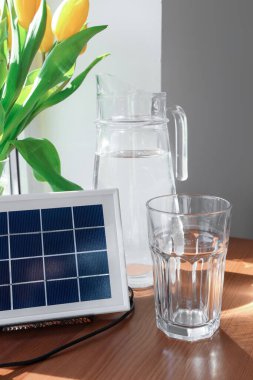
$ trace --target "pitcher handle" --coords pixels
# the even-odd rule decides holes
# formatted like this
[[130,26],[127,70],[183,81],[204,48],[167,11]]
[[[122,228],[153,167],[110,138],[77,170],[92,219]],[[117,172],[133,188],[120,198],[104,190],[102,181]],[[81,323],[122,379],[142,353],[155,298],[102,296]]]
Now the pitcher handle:
[[181,106],[174,106],[167,109],[171,113],[174,119],[175,127],[175,178],[181,181],[185,181],[188,177],[188,135],[187,118],[185,113]]

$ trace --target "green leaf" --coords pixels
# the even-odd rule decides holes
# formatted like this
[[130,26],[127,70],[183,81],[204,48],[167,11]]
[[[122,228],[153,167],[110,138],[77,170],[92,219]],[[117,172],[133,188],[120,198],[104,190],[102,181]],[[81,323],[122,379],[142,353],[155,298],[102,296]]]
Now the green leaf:
[[7,75],[8,71],[7,62],[7,41],[8,35],[7,18],[4,18],[0,23],[0,90],[1,90],[6,80]]
[[19,77],[20,65],[20,54],[21,56],[20,38],[18,24],[14,6],[12,0],[8,0],[8,4],[11,22],[12,38],[12,43],[10,61],[9,73],[7,77],[7,80],[4,87],[3,94],[3,105],[7,113],[9,111],[16,98],[17,89]]
[[[109,55],[108,53],[96,58],[82,73],[81,73],[63,90],[58,92],[57,90],[51,93],[51,89],[44,97],[43,96],[33,110],[23,122],[19,125],[18,129],[18,133],[21,133],[30,122],[41,112],[47,108],[57,104],[72,95],[80,86],[88,74],[95,65],[103,59]],[[18,100],[15,105],[15,112],[19,112],[21,109],[20,105],[21,103],[17,105]],[[28,88],[23,90],[27,92],[26,93],[22,91],[21,96],[23,95],[25,96],[29,93],[31,86]],[[19,99],[22,101],[22,98]]]
[[6,80],[6,79],[8,72],[6,57],[4,53],[0,52],[0,90],[1,90]]
[[32,85],[28,85],[24,87],[23,88],[20,94],[20,95],[16,101],[12,109],[12,111],[16,113],[17,112],[21,111],[22,113],[23,104],[29,95],[32,89]]
[[8,72],[7,63],[6,58],[4,54],[0,53],[0,90],[1,90],[6,80],[6,79]]
[[67,72],[71,69],[80,53],[82,49],[92,37],[106,28],[108,26],[95,26],[79,32],[65,40],[60,43],[54,47],[48,55],[41,69],[41,71],[34,85],[34,90],[30,97],[35,96],[38,98],[42,93],[43,94],[51,88],[64,81],[64,77]]
[[[30,92],[34,83],[34,82],[38,76],[39,73],[41,69],[40,67],[29,72],[27,76],[25,81],[24,86],[20,95],[17,101],[17,103],[21,104],[24,102],[27,96],[25,98],[22,94],[25,90],[26,95],[28,95],[27,88],[29,85],[29,92]],[[74,73],[75,65],[67,72],[64,78],[65,78],[65,81],[69,81]],[[20,99],[21,99],[24,101],[21,103]]]
[[4,90],[3,97],[3,105],[7,113],[8,113],[14,103],[20,94],[30,67],[35,55],[38,50],[44,34],[46,25],[46,1],[42,0],[39,8],[34,18],[29,27],[23,50],[22,46],[21,30],[18,25],[17,17],[15,12],[15,8],[13,4],[13,0],[8,0],[9,9],[11,17],[12,33],[12,44],[10,64],[9,74],[7,80]]
[[[45,94],[48,91],[63,81],[66,74],[74,65],[79,54],[83,47],[92,37],[106,28],[108,26],[96,26],[79,32],[60,43],[53,48],[47,57],[43,65],[39,74],[34,83],[33,88],[25,102],[20,112],[11,112],[6,121],[4,138],[3,139],[1,145],[7,144],[9,140],[15,140],[24,127],[18,128],[29,115],[33,110],[37,103]],[[0,146],[1,149],[6,149],[2,146]]]
[[5,115],[5,111],[1,103],[0,104],[0,140],[1,140],[4,128]]
[[[23,110],[23,105],[28,97],[31,91],[33,86],[32,86],[39,73],[40,69],[35,69],[29,73],[26,79],[25,86],[23,87],[21,92],[18,98],[12,108],[11,113],[13,115],[17,114]],[[26,125],[28,125],[35,116],[33,116],[34,112],[30,113],[32,114],[26,116],[25,118],[19,125],[17,129],[18,134],[24,129]],[[67,83],[70,79],[73,74],[74,70],[74,65],[65,76],[65,80],[67,80],[63,83]],[[56,92],[61,90],[61,85],[58,89],[57,85],[52,93]],[[41,98],[42,104],[44,101],[49,95],[47,93],[47,96]],[[50,94],[51,92],[53,90],[50,90]],[[37,108],[37,104],[36,107],[34,108]]]
[[69,81],[72,77],[75,71],[76,64],[75,64],[69,69],[71,70],[69,70],[64,74],[63,78],[63,82]]
[[0,21],[1,19],[0,26],[0,98],[2,98],[3,86],[5,83],[7,77],[8,71],[8,61],[9,57],[8,44],[8,28],[7,9],[6,0],[0,0]]
[[8,31],[7,20],[5,17],[0,23],[0,44],[2,44],[6,39],[7,41],[8,35]]
[[40,6],[31,23],[28,30],[23,50],[22,57],[22,63],[21,80],[23,84],[27,75],[32,62],[40,46],[45,32],[46,26],[47,13],[46,4],[46,0],[42,0]]
[[27,34],[27,30],[23,28],[20,24],[18,24],[20,39],[20,44],[21,50],[23,50],[26,40]]
[[[16,115],[20,113],[22,113],[23,108],[23,104],[29,95],[32,89],[32,84],[24,87],[23,88],[18,98],[13,106],[12,105],[11,115]],[[17,129],[19,129],[18,127]]]
[[10,143],[16,148],[26,161],[32,168],[35,176],[35,178],[48,182],[51,187],[53,191],[70,191],[83,190],[80,186],[74,183],[69,181],[61,176],[60,159],[56,149],[52,143],[46,139],[40,139],[29,138],[22,140],[15,140]]
[[73,94],[81,85],[93,67],[103,59],[109,55],[110,54],[105,54],[101,56],[96,58],[88,67],[69,83],[66,88],[59,92],[56,92],[46,98],[42,98],[42,101],[38,102],[38,106],[35,110],[32,118],[33,118],[39,113],[45,109],[57,104],[61,102]]
[[30,72],[28,74],[26,78],[25,84],[24,84],[25,86],[30,85],[32,85],[37,77],[40,71],[40,68],[33,70]]

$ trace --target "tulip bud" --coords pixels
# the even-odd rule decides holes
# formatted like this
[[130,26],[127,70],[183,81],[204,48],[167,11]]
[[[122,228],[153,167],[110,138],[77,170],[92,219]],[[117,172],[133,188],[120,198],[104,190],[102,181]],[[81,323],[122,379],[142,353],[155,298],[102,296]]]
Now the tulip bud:
[[52,13],[50,8],[47,4],[47,16],[46,27],[43,39],[41,43],[40,48],[39,50],[43,53],[45,53],[49,51],[53,45],[54,41],[54,35],[52,31],[51,25],[52,19]]
[[18,19],[19,23],[23,28],[27,30],[35,15],[39,7],[41,0],[14,0],[14,4]]
[[53,15],[52,26],[53,31],[58,41],[61,41],[75,34],[80,31],[83,25],[87,19],[89,10],[89,0],[64,0],[59,6]]

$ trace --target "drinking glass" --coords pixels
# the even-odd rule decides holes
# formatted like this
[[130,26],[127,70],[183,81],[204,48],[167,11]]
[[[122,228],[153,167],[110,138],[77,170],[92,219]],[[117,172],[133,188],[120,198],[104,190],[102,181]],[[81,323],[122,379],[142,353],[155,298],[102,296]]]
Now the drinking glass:
[[167,336],[188,341],[194,341],[210,337],[219,328],[224,277],[225,263],[229,239],[231,204],[224,199],[215,196],[195,195],[181,195],[175,194],[153,198],[147,202],[149,238],[149,243],[153,260],[154,276],[154,285],[156,316],[157,327],[163,331]]

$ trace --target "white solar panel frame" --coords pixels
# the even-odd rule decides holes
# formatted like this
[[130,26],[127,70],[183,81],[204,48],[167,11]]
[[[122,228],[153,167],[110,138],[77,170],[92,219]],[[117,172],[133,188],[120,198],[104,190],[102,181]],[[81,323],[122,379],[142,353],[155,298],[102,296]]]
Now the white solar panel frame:
[[78,302],[66,304],[27,308],[4,311],[0,311],[0,326],[31,322],[68,318],[82,316],[116,312],[130,310],[126,269],[124,252],[118,189],[107,189],[105,190],[98,190],[71,192],[36,194],[6,196],[0,197],[0,212],[44,209],[93,205],[102,205],[103,209],[109,271],[111,291],[111,298],[97,300]]

